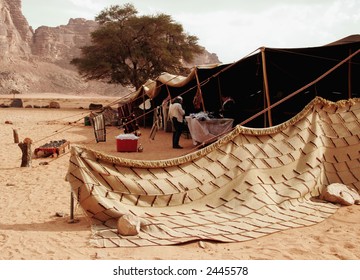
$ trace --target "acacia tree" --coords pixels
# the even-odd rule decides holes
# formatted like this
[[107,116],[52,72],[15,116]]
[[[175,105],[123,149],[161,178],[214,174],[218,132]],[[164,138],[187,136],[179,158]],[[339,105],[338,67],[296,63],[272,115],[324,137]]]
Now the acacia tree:
[[137,89],[150,78],[155,78],[163,72],[181,73],[183,71],[182,62],[191,62],[195,54],[202,52],[203,48],[198,45],[198,38],[185,33],[182,26],[174,21],[169,15],[161,14],[150,16],[139,16],[137,11],[132,4],[126,4],[122,6],[115,5],[103,10],[95,19],[99,24],[99,28],[91,33],[91,45],[82,47],[81,57],[75,58],[70,62],[77,67],[79,74],[89,80],[99,80],[111,83],[118,83],[124,86],[132,85]]

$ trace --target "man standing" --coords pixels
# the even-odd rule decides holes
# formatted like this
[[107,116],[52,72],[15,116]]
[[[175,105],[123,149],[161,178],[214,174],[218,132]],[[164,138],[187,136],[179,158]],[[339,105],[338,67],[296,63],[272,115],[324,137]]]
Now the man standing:
[[183,108],[182,109],[182,104],[183,100],[181,96],[177,96],[173,101],[169,108],[169,116],[172,121],[174,128],[172,143],[174,149],[182,149],[182,148],[179,144],[180,137],[183,131],[184,119],[185,112]]

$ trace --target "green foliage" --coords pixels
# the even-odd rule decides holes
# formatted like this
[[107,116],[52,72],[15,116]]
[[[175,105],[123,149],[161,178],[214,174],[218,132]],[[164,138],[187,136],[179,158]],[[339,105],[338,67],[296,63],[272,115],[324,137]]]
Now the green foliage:
[[132,4],[126,4],[121,7],[117,5],[107,8],[101,12],[95,19],[99,24],[99,28],[91,34],[92,41],[91,45],[82,47],[82,56],[71,61],[77,68],[80,74],[88,80],[100,80],[112,83],[118,83],[124,86],[132,85],[137,89],[150,78],[155,78],[164,71],[179,74],[183,72],[182,61],[190,63],[194,55],[202,52],[204,49],[197,44],[198,38],[185,33],[181,24],[177,23],[168,15],[164,14],[139,16],[137,11]]

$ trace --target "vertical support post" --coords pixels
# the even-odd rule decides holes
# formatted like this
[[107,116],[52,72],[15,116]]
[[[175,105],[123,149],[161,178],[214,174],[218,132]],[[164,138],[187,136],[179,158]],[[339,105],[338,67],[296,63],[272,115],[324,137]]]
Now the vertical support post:
[[73,222],[74,220],[74,200],[73,193],[71,190],[70,203],[70,222]]
[[[349,99],[352,98],[352,73],[351,68],[352,70],[351,63],[352,65],[351,61],[351,57],[348,62],[348,97]],[[353,51],[349,50],[349,56],[353,53],[351,52]]]
[[32,140],[29,138],[25,138],[24,141],[18,144],[22,152],[22,158],[21,167],[31,167],[32,152],[31,149]]
[[[263,46],[261,49],[262,60],[263,76],[265,91],[266,103],[267,101],[267,107],[271,106],[270,101],[270,97],[268,81],[267,72],[265,52],[265,48]],[[267,112],[268,114],[269,126],[273,126],[272,119],[271,111],[270,108]]]
[[170,91],[167,84],[165,84],[168,96],[168,97],[171,103],[171,98],[172,100],[171,96]]
[[220,104],[222,105],[222,101],[221,96],[222,98],[222,93],[220,79],[220,75],[218,75],[217,78],[218,89],[219,97]]
[[206,111],[205,108],[203,97],[201,88],[198,76],[197,69],[196,67],[195,69],[195,75],[197,83],[198,91],[198,92],[200,96],[202,106],[202,110],[205,112]]
[[74,219],[74,195],[72,191],[71,190],[70,203],[70,221],[69,219],[68,223],[76,223],[80,221],[78,219]]
[[[267,127],[268,123],[268,119],[267,117],[268,111],[265,111],[263,115],[264,120],[263,122],[263,126],[266,127]],[[266,108],[267,106],[266,96],[265,89],[264,90],[263,103],[263,107]],[[265,85],[262,86],[265,87]]]
[[173,128],[172,127],[172,121],[170,120],[169,113],[170,104],[172,103],[172,98],[170,92],[170,91],[167,84],[165,84],[168,96],[167,98],[167,102],[163,104],[163,118],[164,128],[165,132],[172,132]]
[[142,87],[142,97],[143,101],[142,99],[143,103],[142,103],[143,105],[143,127],[146,128],[146,112],[145,97],[145,90],[143,86]]
[[19,137],[17,129],[13,129],[13,131],[14,143],[19,143]]

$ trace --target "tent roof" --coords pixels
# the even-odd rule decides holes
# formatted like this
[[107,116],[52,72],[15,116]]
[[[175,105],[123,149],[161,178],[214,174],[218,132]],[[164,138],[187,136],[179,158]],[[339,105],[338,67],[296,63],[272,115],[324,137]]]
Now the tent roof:
[[[185,76],[176,75],[165,72],[159,76],[156,80],[157,82],[173,87],[181,87],[187,84],[191,80],[195,79],[195,74],[196,70],[200,70],[219,69],[220,72],[223,68],[233,65],[232,64],[218,64],[200,65],[193,67],[189,75],[185,77]],[[274,50],[287,52],[302,52],[300,51],[307,52],[305,51],[311,52],[315,49],[323,49],[326,47],[336,46],[356,43],[360,43],[360,34],[354,34],[356,35],[351,35],[323,46],[302,48],[274,48],[262,47],[269,51]],[[257,48],[252,56],[256,55],[261,48]],[[237,63],[246,58],[241,59],[233,63]]]
[[339,40],[333,42],[326,45],[324,46],[329,46],[340,45],[344,44],[355,43],[360,42],[360,34],[355,34],[343,38]]
[[[292,93],[317,79],[351,54],[359,50],[360,44],[360,34],[354,34],[323,46],[300,48],[269,48],[263,47],[256,50],[250,55],[230,64],[216,64],[195,66],[187,76],[181,76],[168,73],[163,73],[154,80],[150,80],[137,92],[136,96],[145,94],[153,100],[154,106],[159,106],[170,94],[172,98],[179,95],[183,95],[184,103],[188,113],[194,112],[194,99],[200,87],[206,111],[213,112],[221,107],[221,95],[233,96],[238,105],[243,119],[253,115],[268,106],[265,100],[266,90],[264,86],[265,75],[268,80],[268,91],[269,99],[267,103],[273,104]],[[279,116],[274,123],[281,123],[299,111],[317,95],[333,101],[341,99],[347,99],[351,93],[353,97],[360,97],[360,82],[357,78],[360,74],[360,56],[357,55],[334,72],[330,73],[324,78],[313,86],[303,91],[289,102],[272,111]],[[263,126],[267,121],[265,115],[262,124],[251,124],[257,126]]]

